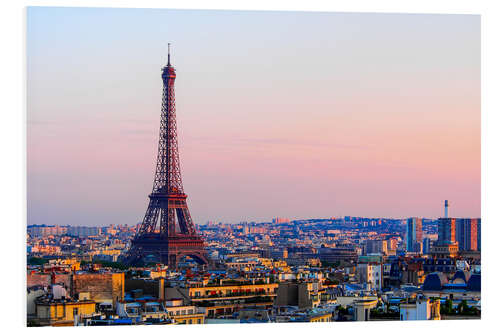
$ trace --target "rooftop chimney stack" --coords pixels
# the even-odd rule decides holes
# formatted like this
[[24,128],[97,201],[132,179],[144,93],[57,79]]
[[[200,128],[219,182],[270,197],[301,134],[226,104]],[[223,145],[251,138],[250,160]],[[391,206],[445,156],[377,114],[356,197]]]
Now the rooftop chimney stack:
[[444,207],[444,217],[447,218],[448,218],[448,206],[449,208],[448,200],[445,200]]

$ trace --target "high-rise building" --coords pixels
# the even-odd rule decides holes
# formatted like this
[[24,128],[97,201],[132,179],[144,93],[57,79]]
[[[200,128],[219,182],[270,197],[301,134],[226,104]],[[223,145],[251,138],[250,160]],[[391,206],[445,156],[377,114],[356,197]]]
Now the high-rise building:
[[424,238],[423,241],[423,254],[429,254],[431,250],[431,244],[432,240],[429,238]]
[[478,251],[478,225],[479,219],[471,218],[462,218],[460,219],[456,219],[456,239],[459,246],[459,250],[464,251]]
[[481,251],[481,218],[478,218],[477,229],[477,250],[480,251]]
[[454,218],[440,218],[438,221],[438,243],[441,244],[454,243],[456,240],[456,219]]
[[438,241],[434,245],[431,250],[431,254],[437,257],[447,258],[456,256],[458,251],[458,244],[456,241],[456,218],[439,218],[438,223]]
[[422,219],[420,218],[412,217],[407,219],[406,242],[406,251],[411,252],[420,252],[421,248],[422,238]]

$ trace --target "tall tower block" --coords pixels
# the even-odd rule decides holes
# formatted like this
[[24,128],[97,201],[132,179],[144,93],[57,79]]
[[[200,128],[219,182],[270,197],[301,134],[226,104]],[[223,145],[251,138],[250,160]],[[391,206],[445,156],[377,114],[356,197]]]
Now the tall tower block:
[[162,68],[162,75],[163,89],[159,139],[156,168],[152,191],[149,197],[149,203],[143,220],[133,240],[125,261],[131,264],[136,263],[148,257],[153,257],[155,260],[174,268],[182,257],[189,256],[201,264],[208,263],[203,239],[197,234],[186,202],[187,196],[184,192],[181,175],[178,144],[174,85],[176,77],[176,72],[170,61],[170,45],[169,43],[168,60],[167,65]]

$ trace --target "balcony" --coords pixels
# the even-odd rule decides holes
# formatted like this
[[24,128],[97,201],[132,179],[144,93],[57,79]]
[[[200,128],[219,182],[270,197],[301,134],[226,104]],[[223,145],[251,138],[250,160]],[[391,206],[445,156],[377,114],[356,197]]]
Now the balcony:
[[219,293],[204,295],[195,296],[191,297],[192,301],[215,300],[231,300],[236,299],[249,298],[253,297],[260,296],[276,297],[276,293],[272,292],[268,293],[267,291],[263,290],[261,291],[249,291],[251,292],[243,291],[233,292]]

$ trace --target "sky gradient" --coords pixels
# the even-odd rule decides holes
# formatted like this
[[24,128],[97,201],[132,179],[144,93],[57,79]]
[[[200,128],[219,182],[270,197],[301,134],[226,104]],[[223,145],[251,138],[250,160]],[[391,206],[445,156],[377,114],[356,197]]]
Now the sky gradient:
[[480,217],[480,17],[476,15],[376,14],[281,12],[189,11],[157,9],[113,9],[29,7],[27,25],[27,172],[28,224],[61,224],[82,225],[133,224],[142,220],[151,190],[156,159],[162,89],[161,68],[166,62],[166,42],[172,42],[172,62],[177,71],[176,98],[181,168],[189,208],[195,222],[269,221],[273,216],[296,218],[322,218],[345,215],[375,217],[442,216],[444,199],[450,200],[450,216]]

